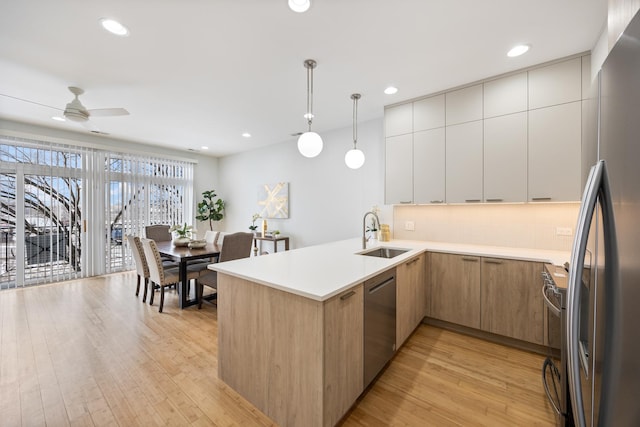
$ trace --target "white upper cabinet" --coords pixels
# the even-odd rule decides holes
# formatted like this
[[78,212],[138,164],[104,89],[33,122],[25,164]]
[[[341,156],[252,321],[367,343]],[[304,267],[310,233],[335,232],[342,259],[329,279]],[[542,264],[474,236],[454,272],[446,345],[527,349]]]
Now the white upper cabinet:
[[445,126],[445,98],[444,94],[443,94],[413,102],[413,131],[415,132],[437,128]]
[[413,131],[413,107],[412,103],[409,103],[387,108],[385,110],[385,135],[386,137],[409,134]]
[[484,104],[484,117],[489,118],[519,112],[527,111],[527,73],[523,72],[517,74],[501,78],[484,83],[484,94],[483,98]]
[[581,100],[582,85],[581,81],[582,71],[582,62],[580,57],[554,64],[529,71],[529,110]]
[[596,78],[592,79],[591,72],[591,55],[581,57],[582,63],[582,95],[581,99],[588,99],[590,96],[593,84],[595,84],[595,79]]
[[570,103],[529,111],[528,177],[528,196],[530,201],[580,201],[581,181],[581,123],[582,101]]
[[446,127],[446,200],[450,203],[481,202],[483,186],[483,121],[478,121]]
[[446,93],[446,126],[480,120],[483,118],[482,110],[483,106],[482,94],[483,92],[482,84],[476,85]]
[[583,164],[588,164],[589,147],[588,132],[582,132],[593,124],[581,117],[581,112],[593,115],[594,89],[591,79],[590,55],[585,55],[541,66],[436,95],[385,108],[385,130],[386,140],[385,203],[390,204],[411,203],[415,204],[491,202],[563,202],[580,200]]
[[414,133],[413,145],[414,165],[413,163],[414,181],[414,203],[418,204],[441,203],[445,203],[445,127],[438,128]]
[[527,111],[518,113],[501,116],[484,120],[484,201],[489,202],[525,202],[527,198]]
[[413,203],[413,135],[410,134],[391,137],[386,139],[385,174],[385,204],[390,204]]

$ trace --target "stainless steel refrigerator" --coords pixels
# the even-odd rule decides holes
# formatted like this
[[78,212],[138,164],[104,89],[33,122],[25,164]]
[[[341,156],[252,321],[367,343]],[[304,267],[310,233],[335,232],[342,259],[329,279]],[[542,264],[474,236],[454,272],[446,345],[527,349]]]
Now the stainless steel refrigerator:
[[597,163],[592,167],[584,191],[570,265],[567,310],[567,335],[569,386],[575,424],[579,426],[640,426],[640,15],[636,15],[609,54],[600,72],[598,143]]

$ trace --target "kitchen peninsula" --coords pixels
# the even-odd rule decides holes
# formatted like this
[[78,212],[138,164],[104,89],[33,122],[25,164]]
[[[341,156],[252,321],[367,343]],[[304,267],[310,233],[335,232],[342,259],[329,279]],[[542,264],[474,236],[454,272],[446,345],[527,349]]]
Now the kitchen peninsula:
[[[387,247],[408,249],[408,251],[390,259],[362,255],[361,238],[347,240],[258,257],[210,265],[211,269],[218,271],[218,372],[221,379],[280,425],[330,426],[337,423],[363,391],[363,341],[364,281],[393,268],[398,268],[398,296],[408,287],[407,279],[425,282],[420,270],[416,276],[399,272],[410,264],[424,266],[424,253],[430,251],[498,257],[560,264],[566,260],[563,252],[530,250],[414,241],[393,241],[382,244]],[[398,298],[398,316],[405,312],[407,303],[416,304],[406,332],[396,338],[397,348],[420,322],[426,311],[426,296],[423,292]]]

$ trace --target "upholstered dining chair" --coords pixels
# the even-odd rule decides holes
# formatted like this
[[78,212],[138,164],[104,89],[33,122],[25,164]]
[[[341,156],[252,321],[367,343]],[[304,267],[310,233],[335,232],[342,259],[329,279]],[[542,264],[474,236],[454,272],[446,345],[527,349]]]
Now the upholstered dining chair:
[[[169,225],[153,225],[149,226],[145,226],[145,234],[146,238],[153,240],[156,242],[164,242],[172,240],[172,236],[169,231],[170,227]],[[165,268],[178,267],[178,263],[174,262],[170,258],[162,256],[163,260],[163,265]]]
[[[224,243],[221,248],[219,262],[223,262],[250,257],[253,240],[253,233],[238,232],[237,233],[227,234],[224,237]],[[203,294],[203,287],[207,286],[217,291],[217,272],[209,270],[200,276],[197,282],[196,289],[198,300],[198,308],[202,308]]]
[[[149,299],[149,304],[153,306],[154,296],[154,284],[160,288],[161,296],[159,308],[159,312],[163,312],[164,296],[164,288],[168,286],[176,284],[180,281],[178,268],[164,268],[161,257],[154,240],[146,239],[141,239],[145,255],[149,269],[149,279],[151,290],[151,295]],[[199,272],[187,268],[187,280],[196,279],[199,277]],[[146,295],[146,287],[145,292]]]
[[217,240],[220,232],[219,231],[215,231],[207,230],[205,233],[204,238],[207,243],[216,243]]
[[137,282],[135,295],[138,296],[140,288],[141,281],[144,280],[145,290],[143,296],[143,301],[145,303],[147,286],[149,278],[149,269],[141,242],[139,237],[127,234],[126,239],[131,250],[136,268],[137,278]]
[[151,239],[157,242],[171,241],[172,239],[171,233],[169,232],[170,226],[168,225],[152,225],[145,227],[145,235],[147,239]]

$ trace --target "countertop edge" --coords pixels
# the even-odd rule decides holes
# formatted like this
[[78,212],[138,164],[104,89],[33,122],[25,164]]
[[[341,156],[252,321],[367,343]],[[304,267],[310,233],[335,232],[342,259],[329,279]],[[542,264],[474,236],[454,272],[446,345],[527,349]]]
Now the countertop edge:
[[[307,286],[307,290],[301,286],[290,285],[293,283],[301,283],[305,281],[298,277],[293,280],[289,277],[279,280],[271,274],[246,273],[247,262],[256,258],[243,259],[219,264],[210,264],[208,268],[215,271],[320,302],[326,301],[343,292],[388,269],[396,267],[406,261],[426,252],[433,252],[517,260],[562,265],[570,256],[569,252],[538,249],[516,248],[436,242],[404,240],[394,240],[373,245],[366,250],[378,247],[402,247],[409,248],[408,252],[390,259],[379,258],[363,268],[364,272],[354,277],[351,270],[344,281],[336,280],[335,287],[328,287],[327,292],[311,291],[319,286]],[[268,257],[279,257],[280,267],[288,255],[293,258],[293,253],[297,252],[296,256],[303,254],[305,250],[317,252],[326,248],[327,253],[335,255],[336,249],[340,250],[339,256],[350,256],[355,255],[354,264],[358,259],[362,261],[361,254],[364,250],[353,250],[353,239],[343,241],[333,242],[265,256]],[[314,252],[310,257],[318,255]],[[270,266],[266,264],[264,271]],[[312,281],[318,278],[308,279]]]

